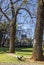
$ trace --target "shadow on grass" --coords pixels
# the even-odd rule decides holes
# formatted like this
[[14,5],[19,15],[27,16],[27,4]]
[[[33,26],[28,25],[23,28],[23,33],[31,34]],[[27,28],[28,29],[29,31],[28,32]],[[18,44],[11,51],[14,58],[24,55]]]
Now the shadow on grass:
[[[15,48],[15,51],[18,52],[32,52],[32,48]],[[0,53],[6,53],[10,50],[9,49],[8,47],[0,47]],[[44,49],[43,52],[44,54]]]
[[15,51],[22,52],[32,52],[32,50],[23,50],[19,49],[21,50],[17,50]]
[[4,47],[0,47],[0,54],[7,53],[8,53],[9,48]]
[[15,51],[22,52],[32,52],[32,49],[26,49],[18,48],[20,49],[16,48]]
[[[18,52],[32,52],[32,49],[28,48],[15,48],[15,51]],[[9,48],[7,47],[0,47],[0,54],[4,53],[8,53],[9,52]]]

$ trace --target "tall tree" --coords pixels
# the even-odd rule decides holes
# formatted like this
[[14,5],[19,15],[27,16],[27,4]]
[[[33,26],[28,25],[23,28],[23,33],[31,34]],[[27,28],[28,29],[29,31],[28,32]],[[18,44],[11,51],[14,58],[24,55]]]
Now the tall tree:
[[[10,53],[14,53],[14,47],[15,49],[14,45],[15,47],[15,42],[16,30],[16,18],[18,13],[20,9],[26,9],[24,8],[19,8],[23,5],[21,4],[20,6],[17,10],[15,14],[15,11],[14,6],[12,0],[10,0],[11,6],[12,16],[13,20],[11,21],[11,25],[10,34],[11,38],[10,39],[10,50],[9,48]],[[30,12],[29,15],[31,16]],[[28,11],[27,8],[26,10]],[[16,0],[16,2],[17,2],[17,1]]]
[[[28,6],[27,5],[32,5],[33,6],[31,2],[29,2],[28,0],[16,0],[13,2],[13,0],[10,0],[10,1],[9,0],[7,1],[7,0],[4,0],[4,1],[3,0],[1,0],[0,4],[2,5],[0,6],[1,16],[2,16],[2,18],[0,16],[1,20],[3,20],[4,21],[4,17],[5,17],[6,22],[8,20],[8,21],[11,21],[11,23],[9,22],[8,26],[6,27],[7,30],[9,28],[10,29],[10,35],[11,37],[10,37],[10,48],[9,48],[9,52],[13,53],[14,52],[15,33],[16,33],[16,17],[19,11],[19,10],[23,9],[23,10],[26,10],[29,14],[32,20],[31,12],[29,12],[29,8],[31,8]],[[5,6],[2,6],[4,4],[5,1],[7,3],[7,5],[5,4]],[[12,15],[12,19],[11,19],[11,15]],[[13,13],[11,14],[11,12]],[[18,2],[20,2],[18,3]],[[10,6],[10,5],[12,5]],[[24,7],[24,6],[26,6]],[[16,11],[18,11],[16,12]],[[15,14],[15,13],[17,13]],[[3,16],[4,15],[4,17]],[[8,27],[8,26],[10,26]],[[29,8],[28,8],[29,7]],[[10,29],[11,28],[11,29]]]
[[10,0],[11,6],[12,16],[13,20],[11,21],[11,25],[10,34],[11,38],[10,39],[10,46],[9,51],[10,53],[14,53],[14,50],[15,46],[14,48],[15,44],[14,46],[15,42],[15,38],[16,26],[16,22],[15,11],[14,6],[12,0]]
[[36,25],[34,38],[33,51],[33,59],[36,60],[43,60],[43,56],[42,45],[43,33],[43,28],[44,24],[43,26],[44,22],[44,2],[41,1],[43,0],[38,0],[38,5],[37,14],[37,18]]

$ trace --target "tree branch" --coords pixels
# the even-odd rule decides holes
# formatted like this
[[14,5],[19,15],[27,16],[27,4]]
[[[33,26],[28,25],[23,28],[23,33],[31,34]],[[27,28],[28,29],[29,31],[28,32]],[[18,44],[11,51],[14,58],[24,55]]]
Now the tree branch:
[[1,8],[0,6],[0,11],[1,11],[8,21],[10,21],[9,17],[5,14]]
[[15,15],[14,6],[12,0],[10,0],[11,8],[12,13],[12,17],[13,19]]
[[19,13],[19,10],[26,10],[32,19],[32,16],[29,10],[25,8],[19,8],[18,10],[17,8],[16,15]]
[[18,1],[22,1],[20,0],[16,0],[13,4],[17,3]]

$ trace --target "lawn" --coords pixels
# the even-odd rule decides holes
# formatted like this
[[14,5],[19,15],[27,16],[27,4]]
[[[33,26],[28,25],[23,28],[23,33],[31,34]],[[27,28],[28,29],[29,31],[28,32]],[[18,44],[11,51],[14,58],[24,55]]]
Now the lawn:
[[22,62],[18,60],[15,56],[22,56],[23,54],[23,57],[27,57],[32,55],[32,48],[15,48],[15,52],[14,55],[8,53],[9,49],[9,48],[4,47],[0,47],[0,62],[4,62],[11,63],[17,63]]
[[[23,63],[17,59],[16,56],[22,56],[23,54],[23,57],[31,57],[32,55],[32,48],[15,48],[15,53],[14,54],[10,54],[8,53],[9,49],[10,48],[3,47],[1,48],[0,46],[0,62],[4,62],[11,63],[19,63],[19,62]],[[43,47],[43,49],[44,49],[44,48]]]
[[31,56],[32,54],[32,48],[18,48],[20,49],[16,48],[16,55],[22,55],[28,57],[26,56]]

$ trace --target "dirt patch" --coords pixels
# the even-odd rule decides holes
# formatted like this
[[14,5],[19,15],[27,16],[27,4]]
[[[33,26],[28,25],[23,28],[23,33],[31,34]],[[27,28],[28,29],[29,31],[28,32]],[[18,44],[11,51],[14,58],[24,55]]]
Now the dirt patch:
[[8,56],[16,57],[18,56],[12,53],[7,53]]
[[0,65],[44,65],[44,63],[40,63],[36,62],[32,63],[30,62],[28,63],[22,63],[18,64],[8,63],[0,63]]

